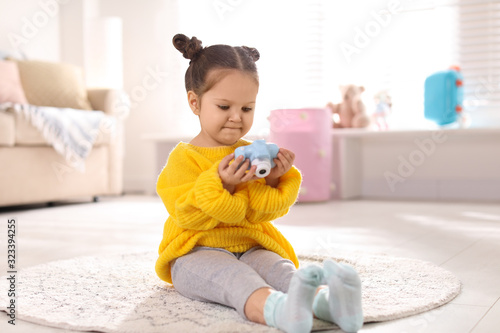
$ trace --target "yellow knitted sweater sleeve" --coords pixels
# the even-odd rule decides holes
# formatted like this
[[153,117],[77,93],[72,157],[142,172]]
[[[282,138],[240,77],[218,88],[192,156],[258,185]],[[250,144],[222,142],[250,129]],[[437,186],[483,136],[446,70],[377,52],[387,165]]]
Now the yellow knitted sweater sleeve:
[[246,214],[247,219],[253,223],[266,222],[274,220],[287,214],[290,208],[294,204],[297,199],[298,193],[301,183],[301,173],[293,166],[287,173],[280,178],[280,182],[276,188],[266,185],[265,179],[248,183],[248,206]]
[[245,214],[248,204],[248,197],[243,193],[236,193],[232,195],[223,188],[218,172],[219,161],[213,164],[192,151],[177,149],[170,154],[167,164],[157,180],[157,192],[166,207],[168,212],[178,226],[184,229],[199,230],[209,230],[215,228],[220,222],[231,224],[238,223],[245,219]]

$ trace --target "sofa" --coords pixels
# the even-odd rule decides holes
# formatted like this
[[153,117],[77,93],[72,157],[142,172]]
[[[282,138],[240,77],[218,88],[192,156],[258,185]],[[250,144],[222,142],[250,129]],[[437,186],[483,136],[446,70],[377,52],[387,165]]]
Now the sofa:
[[116,125],[112,133],[104,133],[98,136],[84,162],[84,170],[80,170],[71,165],[65,157],[56,151],[37,128],[21,114],[12,110],[0,111],[0,207],[42,203],[53,203],[59,201],[95,199],[107,195],[121,195],[123,188],[124,133],[124,124],[128,111],[123,91],[112,89],[89,89],[85,88],[83,72],[80,68],[67,64],[28,60],[5,60],[0,60],[0,104],[6,102],[84,110],[88,112],[103,111],[105,115],[112,117]]

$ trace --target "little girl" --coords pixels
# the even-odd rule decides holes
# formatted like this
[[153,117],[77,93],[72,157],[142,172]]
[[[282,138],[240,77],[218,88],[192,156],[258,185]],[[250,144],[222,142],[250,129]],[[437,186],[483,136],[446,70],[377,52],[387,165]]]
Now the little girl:
[[158,276],[175,287],[178,292],[191,299],[222,304],[236,309],[240,315],[249,320],[281,329],[286,332],[311,332],[313,316],[338,324],[344,331],[355,332],[362,326],[361,283],[358,275],[352,267],[327,260],[322,266],[313,265],[298,269],[298,260],[292,246],[271,222],[286,214],[296,200],[301,182],[301,174],[293,165],[295,155],[290,151],[281,147],[275,161],[276,165],[265,179],[254,176],[255,166],[248,169],[250,162],[241,156],[234,160],[234,149],[251,143],[242,139],[252,126],[259,81],[255,62],[261,57],[255,48],[218,45],[203,47],[196,37],[190,38],[179,34],[173,37],[173,44],[190,62],[184,78],[188,102],[193,113],[199,117],[201,132],[188,143],[180,142],[171,153],[157,183],[157,191],[167,209],[169,216],[165,224],[156,267]]

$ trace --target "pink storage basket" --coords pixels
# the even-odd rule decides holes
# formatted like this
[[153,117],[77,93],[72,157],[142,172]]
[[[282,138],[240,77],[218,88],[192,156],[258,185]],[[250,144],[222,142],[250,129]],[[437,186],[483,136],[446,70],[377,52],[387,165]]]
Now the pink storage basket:
[[332,123],[331,112],[325,108],[305,108],[303,109],[280,109],[271,111],[269,119],[270,123],[270,133],[269,142],[275,143],[280,147],[287,148],[294,152],[296,156],[294,165],[302,172],[303,181],[298,200],[302,202],[313,201],[325,201],[330,199],[330,191],[332,156],[332,142],[331,133]]

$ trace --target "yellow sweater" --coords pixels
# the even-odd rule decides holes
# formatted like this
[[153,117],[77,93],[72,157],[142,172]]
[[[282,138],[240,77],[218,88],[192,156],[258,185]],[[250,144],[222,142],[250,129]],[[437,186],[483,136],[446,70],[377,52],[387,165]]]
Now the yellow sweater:
[[159,257],[156,263],[156,272],[162,280],[172,284],[170,265],[171,261],[190,252],[196,246],[223,248],[231,252],[244,252],[255,246],[259,245],[278,254],[284,258],[291,259],[298,268],[298,260],[292,246],[270,221],[285,215],[296,200],[301,181],[300,172],[294,167],[281,177],[277,189],[267,185],[264,179],[247,182],[238,185],[233,195],[224,189],[218,173],[218,167],[221,160],[234,151],[237,147],[250,144],[247,140],[241,140],[231,146],[210,147],[198,147],[181,141],[171,153],[167,163],[160,175],[157,184],[157,192],[167,209],[169,216],[164,226],[163,238],[159,247]]

